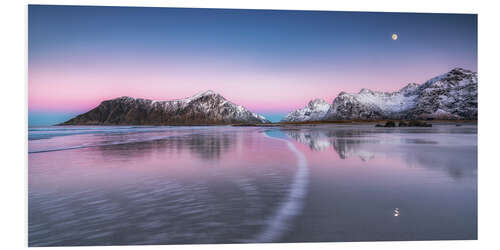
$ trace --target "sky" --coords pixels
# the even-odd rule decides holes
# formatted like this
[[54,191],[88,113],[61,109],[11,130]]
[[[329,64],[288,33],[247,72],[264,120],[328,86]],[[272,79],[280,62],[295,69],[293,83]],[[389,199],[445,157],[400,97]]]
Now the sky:
[[[122,96],[160,100],[184,98],[207,90],[218,92],[229,100],[277,122],[289,112],[305,106],[311,99],[322,98],[330,103],[341,91],[358,93],[361,88],[383,91],[395,91],[412,82],[420,83],[457,67],[477,71],[477,15],[315,11],[249,10],[171,8],[158,8],[28,5],[28,95],[29,125],[53,125],[96,107],[101,101]],[[399,35],[397,40],[392,39],[393,34]]]

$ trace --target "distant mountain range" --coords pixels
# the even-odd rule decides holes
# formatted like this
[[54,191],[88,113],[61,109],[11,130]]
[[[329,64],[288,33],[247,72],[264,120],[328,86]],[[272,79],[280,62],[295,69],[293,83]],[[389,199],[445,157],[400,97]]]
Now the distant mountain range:
[[448,120],[477,120],[477,73],[461,68],[455,68],[449,72],[431,79],[422,84],[411,83],[396,92],[382,92],[363,89],[357,94],[342,92],[334,99],[332,105],[321,99],[311,100],[306,107],[299,109],[288,114],[282,121],[289,122],[344,120],[370,120],[393,119],[425,119],[430,118]]
[[[477,120],[477,73],[460,68],[455,68],[449,72],[431,79],[422,84],[411,83],[396,92],[382,92],[363,89],[357,94],[342,92],[334,99],[332,104],[320,99],[311,100],[306,107],[290,112],[281,122],[289,122],[360,120],[407,119],[424,119],[428,118],[450,120]],[[251,112],[242,106],[232,103],[219,94],[212,91],[207,91],[187,98],[167,101],[157,101],[145,99],[128,97],[121,97],[104,101],[95,108],[60,124],[61,125],[212,125],[235,124],[265,124],[271,122],[259,114]]]
[[187,98],[167,101],[157,101],[145,99],[128,97],[122,97],[110,100],[103,101],[99,106],[83,114],[77,116],[61,124],[62,125],[209,125],[230,124],[249,123],[253,124],[270,123],[267,119],[260,115],[251,112],[242,106],[237,105],[227,100],[219,94],[212,91],[207,91]]

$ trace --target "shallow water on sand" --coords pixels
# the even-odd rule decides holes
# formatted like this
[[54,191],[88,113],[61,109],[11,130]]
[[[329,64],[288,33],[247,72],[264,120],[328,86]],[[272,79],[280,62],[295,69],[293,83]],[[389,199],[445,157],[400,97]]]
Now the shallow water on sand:
[[323,125],[318,126],[282,127],[140,127],[132,126],[110,127],[41,127],[29,129],[28,157],[29,171],[29,246],[218,243],[333,241],[477,239],[477,126],[438,125],[430,128],[375,128],[370,125]]

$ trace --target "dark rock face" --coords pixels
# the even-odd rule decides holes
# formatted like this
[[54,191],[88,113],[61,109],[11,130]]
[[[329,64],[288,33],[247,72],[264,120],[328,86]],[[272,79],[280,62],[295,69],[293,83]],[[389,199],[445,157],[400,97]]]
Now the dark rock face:
[[396,126],[395,122],[391,121],[387,121],[389,122],[386,122],[385,127],[396,127]]
[[[342,92],[334,99],[332,107],[327,113],[323,119],[332,120],[374,120],[383,119],[385,115],[383,109],[372,103],[364,102],[360,99],[356,98],[352,95],[345,92]],[[364,92],[362,90],[360,93]]]
[[401,121],[398,123],[398,127],[408,127],[409,125],[409,124],[403,121]]
[[351,94],[342,92],[335,98],[331,107],[321,120],[375,120],[392,119],[396,120],[401,119],[413,120],[417,119],[430,120],[434,119],[453,120],[477,120],[477,73],[472,71],[460,68],[456,68],[447,73],[429,80],[421,85],[413,83],[411,83],[398,91],[389,93],[362,89],[358,94]]
[[60,125],[205,125],[226,124],[249,123],[270,123],[264,117],[249,111],[243,107],[233,104],[220,95],[212,91],[208,91],[185,99],[166,101],[157,101],[127,97],[122,97],[110,100],[104,101],[97,107],[87,112],[69,120]]
[[432,127],[432,124],[427,123],[422,121],[416,120],[411,120],[410,122],[409,120],[408,126],[411,127]]
[[388,121],[384,124],[386,125],[376,124],[375,127],[396,127],[396,123],[393,121]]
[[477,73],[460,68],[456,68],[444,75],[430,80],[423,84],[419,89],[418,101],[413,109],[409,112],[407,116],[425,119],[429,118],[434,119],[463,119],[468,120],[477,119]]

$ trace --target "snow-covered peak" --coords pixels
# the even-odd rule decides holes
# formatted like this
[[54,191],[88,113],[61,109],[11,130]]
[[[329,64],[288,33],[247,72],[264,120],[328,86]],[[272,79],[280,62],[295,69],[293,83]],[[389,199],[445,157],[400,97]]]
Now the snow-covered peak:
[[455,74],[459,73],[466,74],[470,74],[475,73],[470,70],[465,69],[460,67],[455,67],[457,68],[453,68],[448,74]]
[[399,112],[402,110],[407,109],[414,105],[413,101],[415,98],[415,96],[408,96],[398,92],[389,93],[374,91],[367,89],[363,89],[357,94],[350,94],[351,97],[350,102],[356,102],[362,105],[392,112]]
[[420,85],[415,83],[411,83],[395,92],[380,92],[367,89],[362,89],[358,94],[350,94],[342,92],[334,100],[332,107],[325,116],[324,119],[331,120],[360,120],[383,119],[418,118],[455,119],[477,119],[477,73],[461,68],[455,68],[448,72],[433,78]]
[[419,84],[415,83],[410,83],[405,86],[406,87],[401,88],[398,92],[406,94],[410,94],[416,91],[420,86]]
[[97,107],[64,123],[66,125],[89,124],[118,124],[122,125],[127,124],[147,125],[192,124],[216,124],[259,123],[270,123],[267,119],[260,115],[251,112],[242,106],[232,103],[216,92],[210,90],[202,92],[187,98],[164,101],[158,101],[124,96],[110,100],[104,101]]
[[174,103],[185,102],[187,103],[193,100],[199,99],[199,98],[207,96],[212,96],[221,98],[225,98],[221,95],[211,90],[206,90],[208,91],[201,92],[186,98],[177,99],[173,99],[168,101],[159,101],[140,98],[136,98],[127,96],[123,96],[116,98],[115,98],[110,101],[119,101],[123,102],[138,101],[151,101],[155,103],[158,102]]
[[197,97],[212,95],[219,95],[219,94],[211,90],[207,90],[207,91],[202,92],[195,95]]
[[[399,90],[394,92],[386,92],[376,91],[364,88],[357,93],[347,93],[343,91],[335,98],[332,105],[321,101],[313,100],[304,108],[289,113],[282,121],[286,121],[344,120],[402,119],[424,118],[447,119],[477,119],[477,73],[463,68],[454,68],[448,72],[433,78],[421,84],[410,83]],[[324,108],[330,107],[328,111],[324,113]]]
[[201,97],[210,96],[214,96],[224,98],[221,95],[211,90],[206,90],[208,91],[201,92],[194,95],[190,97],[184,99],[184,100],[189,101],[201,98]]
[[285,122],[296,122],[313,120],[317,120],[324,116],[329,109],[330,109],[331,105],[322,99],[315,99],[310,101],[306,107],[299,109],[288,114],[282,121]]
[[472,71],[461,68],[455,68],[450,71],[446,73],[433,78],[429,80],[423,84],[423,88],[426,88],[431,86],[438,87],[452,85],[456,85],[465,80],[466,81],[472,81],[472,82],[477,84],[477,73]]
[[358,95],[359,94],[363,94],[366,95],[371,94],[371,95],[375,94],[375,91],[369,90],[371,89],[363,88],[359,91]]
[[330,104],[325,101],[325,100],[317,98],[317,99],[312,100],[308,103],[308,107],[312,109],[320,110],[324,110],[329,108],[330,106]]
[[132,97],[126,96],[120,96],[122,97],[118,97],[111,100],[112,101],[131,101],[137,99]]

